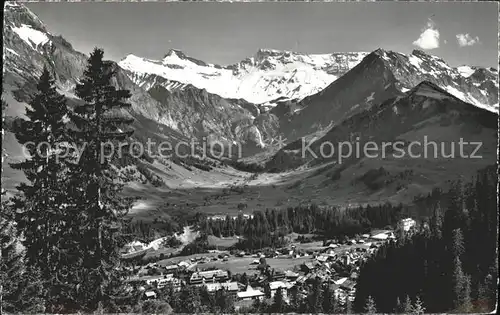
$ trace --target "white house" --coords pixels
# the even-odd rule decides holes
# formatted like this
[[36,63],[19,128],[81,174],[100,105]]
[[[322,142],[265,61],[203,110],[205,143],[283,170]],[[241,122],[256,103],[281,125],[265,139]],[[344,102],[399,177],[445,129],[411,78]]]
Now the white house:
[[245,291],[239,292],[237,294],[238,299],[243,300],[257,300],[255,299],[263,300],[263,299],[265,295],[262,291],[254,289],[249,285],[248,285]]
[[157,295],[156,292],[152,291],[146,291],[144,294],[147,299],[156,299]]
[[383,233],[376,234],[371,236],[372,239],[379,240],[387,240],[389,238],[389,234],[387,232],[383,232]]
[[344,278],[341,278],[336,281],[333,282],[337,285],[341,285],[342,284],[347,280],[349,279],[346,277],[342,277]]
[[138,252],[143,250],[146,249],[147,245],[139,241],[132,241],[124,246],[123,251],[128,254]]
[[407,232],[413,227],[416,225],[416,221],[410,218],[406,218],[399,221],[399,226],[406,232]]
[[290,283],[282,281],[274,281],[269,283],[270,288],[271,292],[271,297],[274,297],[275,293],[276,295],[277,290],[281,288],[283,297],[286,299],[287,297],[287,292],[292,286]]
[[238,284],[237,282],[231,282],[221,283],[215,282],[217,283],[212,283],[200,284],[206,286],[208,292],[210,293],[214,293],[219,290],[224,289],[228,293],[235,296],[239,289]]
[[212,270],[196,272],[191,275],[190,280],[190,284],[197,284],[205,282],[220,282],[225,281],[229,279],[228,274],[228,272],[224,270],[216,269],[218,270]]
[[180,261],[182,262],[178,263],[178,267],[181,268],[189,268],[192,264],[188,262],[184,261]]
[[139,278],[144,281],[145,281],[147,285],[151,285],[156,284],[161,280],[165,278],[164,277],[163,275],[158,275],[154,276],[146,276]]
[[176,286],[180,286],[181,282],[180,279],[174,277],[173,274],[169,274],[164,277],[166,278],[161,279],[157,282],[157,286],[158,288],[162,288],[166,286],[170,283],[175,287]]

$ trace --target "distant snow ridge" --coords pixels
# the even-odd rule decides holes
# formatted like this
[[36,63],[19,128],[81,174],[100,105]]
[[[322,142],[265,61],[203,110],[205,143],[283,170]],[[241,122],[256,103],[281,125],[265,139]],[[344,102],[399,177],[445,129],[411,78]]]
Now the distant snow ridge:
[[498,112],[499,105],[498,100],[498,72],[494,69],[488,69],[471,66],[462,66],[455,68],[451,67],[439,57],[430,55],[418,50],[414,50],[411,54],[407,55],[390,51],[385,51],[380,49],[376,51],[381,57],[394,71],[396,78],[400,83],[399,87],[402,92],[407,92],[420,82],[425,81],[429,81],[434,83],[445,90],[449,93],[463,101],[493,112]]
[[129,55],[119,62],[120,67],[128,71],[130,78],[138,85],[149,88],[158,83],[156,76],[163,78],[160,84],[168,89],[177,88],[190,84],[198,88],[225,98],[243,99],[256,104],[261,104],[275,100],[279,98],[300,100],[325,88],[340,76],[358,64],[368,54],[363,52],[349,53],[314,54],[310,55],[286,51],[281,51],[269,49],[261,49],[252,57],[244,60],[237,64],[223,67],[194,59],[177,50],[172,50],[161,60],[150,60],[133,55]]

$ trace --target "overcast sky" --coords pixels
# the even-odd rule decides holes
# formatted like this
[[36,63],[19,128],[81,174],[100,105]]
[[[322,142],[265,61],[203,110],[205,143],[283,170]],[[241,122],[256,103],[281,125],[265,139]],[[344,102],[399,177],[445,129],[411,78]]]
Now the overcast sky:
[[180,49],[189,56],[211,63],[226,65],[235,63],[254,54],[260,48],[268,48],[297,51],[307,53],[323,53],[349,51],[371,51],[380,48],[408,53],[417,48],[441,57],[452,66],[467,64],[498,68],[498,3],[491,2],[469,3],[446,2],[432,3],[413,2],[351,3],[222,3],[98,3],[27,3],[29,8],[45,22],[51,32],[56,35],[62,34],[78,50],[88,54],[95,46],[103,48],[107,58],[118,61],[130,53],[152,59],[161,59],[170,48]]

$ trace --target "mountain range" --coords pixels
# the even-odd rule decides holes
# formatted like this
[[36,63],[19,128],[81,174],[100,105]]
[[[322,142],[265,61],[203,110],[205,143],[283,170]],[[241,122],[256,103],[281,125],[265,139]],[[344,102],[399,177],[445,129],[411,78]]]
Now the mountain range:
[[[242,144],[245,157],[241,163],[227,165],[223,160],[211,157],[204,159],[151,159],[138,161],[143,167],[132,166],[135,183],[129,184],[129,190],[139,194],[146,192],[159,203],[168,192],[176,200],[190,200],[203,210],[215,212],[231,208],[242,199],[256,208],[273,205],[279,199],[281,204],[292,204],[304,195],[317,202],[342,203],[380,201],[411,201],[414,196],[428,192],[452,177],[457,168],[468,174],[485,165],[495,163],[496,157],[498,106],[498,70],[467,65],[452,67],[440,58],[418,50],[406,54],[379,49],[372,52],[341,52],[325,54],[307,54],[269,49],[260,49],[252,56],[232,65],[214,65],[191,57],[173,48],[159,60],[151,60],[130,54],[114,65],[117,74],[113,83],[120,88],[129,89],[132,95],[130,115],[134,118],[135,140],[142,141],[146,139],[175,142],[192,139],[222,142],[226,147]],[[80,102],[74,94],[74,88],[86,65],[87,55],[77,51],[63,37],[53,35],[39,18],[21,3],[7,2],[4,9],[3,56],[3,98],[9,105],[6,112],[8,122],[21,117],[43,67],[47,66],[56,80],[57,89],[66,96],[70,105]],[[352,134],[374,141],[419,140],[424,135],[431,135],[440,141],[452,142],[464,138],[474,141],[483,141],[483,157],[480,161],[468,159],[388,159],[351,158],[340,164],[336,162],[336,156],[316,159],[304,158],[297,153],[303,139],[315,142],[309,147],[316,153],[324,141],[337,143],[352,138]],[[228,200],[224,206],[207,202],[206,197],[225,187],[243,184],[249,186],[247,193]],[[22,158],[20,146],[7,128],[3,144],[8,154],[7,162]],[[4,164],[4,175],[8,190],[24,178]],[[268,171],[250,180],[240,165],[255,165]],[[279,136],[286,140],[286,147],[278,148],[271,143]],[[196,196],[184,190],[210,188]],[[161,188],[152,186],[153,178],[161,179],[164,184]],[[143,174],[144,167],[152,174]],[[201,163],[205,167],[191,168]]]
[[186,56],[183,52],[176,50],[170,50],[162,60],[150,60],[135,56],[129,55],[119,62],[120,67],[129,71],[134,82],[148,90],[155,85],[160,85],[171,91],[181,89],[189,84],[225,98],[242,99],[255,104],[271,104],[276,100],[301,100],[307,96],[320,91],[361,61],[367,53],[338,53],[309,55],[287,51],[281,51],[269,49],[259,49],[255,55],[236,64],[227,66],[214,65]]

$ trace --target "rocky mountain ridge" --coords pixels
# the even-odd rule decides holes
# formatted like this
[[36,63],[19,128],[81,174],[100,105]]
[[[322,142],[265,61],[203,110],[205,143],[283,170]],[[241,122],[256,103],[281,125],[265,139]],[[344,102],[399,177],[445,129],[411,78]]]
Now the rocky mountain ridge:
[[411,202],[414,198],[431,192],[434,187],[444,187],[447,182],[456,178],[473,176],[477,170],[496,163],[498,137],[497,132],[498,114],[464,102],[432,82],[424,81],[412,89],[399,96],[391,98],[366,110],[353,115],[334,126],[321,136],[306,141],[298,140],[290,143],[275,154],[266,164],[267,172],[292,173],[310,169],[317,169],[289,187],[290,194],[313,195],[326,195],[358,202],[362,200],[379,200],[383,202]]
[[366,56],[358,65],[320,92],[307,97],[300,102],[283,102],[270,111],[280,117],[280,133],[292,140],[304,136],[316,133],[323,133],[336,124],[355,114],[359,113],[396,96],[400,96],[421,82],[428,81],[433,83],[463,101],[492,112],[498,112],[498,73],[497,69],[473,68],[465,75],[463,71],[470,68],[453,68],[448,65],[440,58],[415,50],[409,55],[378,49]]
[[256,104],[272,105],[274,100],[280,99],[300,100],[309,95],[318,92],[356,65],[368,53],[351,53],[308,54],[268,49],[259,49],[255,55],[236,64],[227,66],[221,66],[207,63],[187,56],[181,51],[171,49],[162,60],[151,60],[133,55],[129,55],[119,62],[120,66],[128,72],[132,80],[139,85],[149,89],[155,84],[159,84],[170,90],[181,89],[189,84],[225,98],[236,99],[244,99],[249,102]]

